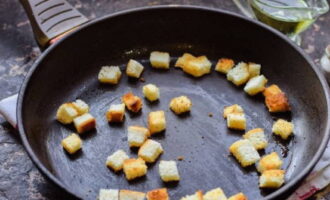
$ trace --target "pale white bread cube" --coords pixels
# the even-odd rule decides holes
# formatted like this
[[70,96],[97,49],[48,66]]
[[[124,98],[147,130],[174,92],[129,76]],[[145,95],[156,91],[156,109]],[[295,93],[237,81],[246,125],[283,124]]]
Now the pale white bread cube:
[[254,76],[259,76],[260,74],[261,69],[261,65],[260,64],[252,63],[251,62],[249,63],[248,64],[249,78],[256,77]]
[[258,75],[260,76],[256,76],[250,79],[245,86],[244,89],[245,92],[250,95],[255,95],[265,90],[265,86],[268,81],[265,77],[264,75]]
[[149,163],[151,163],[155,162],[158,157],[159,157],[162,152],[163,154],[163,149],[160,143],[156,141],[149,139],[140,147],[140,148],[138,152],[138,156],[144,160]]
[[119,200],[145,200],[145,195],[146,197],[145,193],[136,191],[126,190],[120,190],[119,195]]
[[120,68],[117,66],[103,66],[100,71],[98,75],[98,78],[101,83],[117,84],[119,81],[122,73],[121,72]]
[[192,103],[190,99],[186,96],[180,96],[175,98],[173,98],[170,102],[169,108],[170,106],[170,108],[174,113],[179,115],[180,114],[184,113],[189,112],[192,106]]
[[274,169],[272,170],[267,170],[262,173],[259,179],[259,187],[262,188],[277,188],[281,187],[284,183],[285,182],[284,175],[285,177],[285,172],[284,170]]
[[258,172],[262,173],[267,170],[278,169],[280,169],[282,166],[283,162],[280,158],[278,154],[275,152],[273,152],[267,155],[263,156],[257,164],[258,165],[256,165]]
[[197,190],[199,191],[196,191],[196,193],[192,195],[188,195],[184,197],[181,198],[181,200],[203,200],[203,194],[201,190]]
[[146,175],[147,171],[147,166],[144,160],[140,158],[135,159],[133,158],[125,160],[123,166],[123,170],[127,180],[132,180],[142,176]]
[[248,200],[248,198],[242,193],[238,193],[238,194],[232,196],[227,200]]
[[227,127],[231,129],[240,130],[245,130],[246,128],[246,119],[244,114],[240,113],[232,113],[228,115],[227,116]]
[[148,116],[148,127],[151,134],[154,134],[162,131],[166,129],[166,122],[165,115],[164,111],[153,111],[155,112],[150,112]]
[[236,104],[233,105],[224,107],[223,116],[225,118],[227,118],[228,115],[234,113],[239,113],[244,114],[244,110],[243,109],[240,105]]
[[158,87],[156,85],[152,84],[148,84],[144,86],[143,87],[143,93],[145,97],[146,98],[150,101],[154,101],[158,100],[160,96],[160,92]]
[[121,104],[115,104],[111,105],[109,109],[108,109],[106,113],[106,117],[109,122],[122,122],[124,120],[125,112],[125,104],[123,103]]
[[246,83],[249,79],[249,75],[248,66],[246,63],[242,62],[239,62],[235,67],[228,71],[227,76],[227,80],[231,81],[233,83],[237,86],[239,86]]
[[211,72],[211,68],[212,64],[208,59],[206,56],[198,56],[200,57],[193,58],[187,61],[182,67],[183,71],[195,77],[200,77]]
[[169,53],[166,52],[154,51],[150,53],[150,62],[152,67],[162,69],[169,69],[170,65],[170,57]]
[[204,193],[203,200],[227,200],[227,198],[225,194],[221,188],[215,188],[215,189],[208,191],[205,195]]
[[126,72],[126,73],[129,77],[138,78],[140,77],[144,69],[143,65],[137,61],[132,59],[130,59],[127,65]]
[[91,130],[95,128],[96,126],[96,121],[94,117],[89,113],[86,113],[82,115],[77,117],[73,120],[74,125],[78,133],[83,133]]
[[61,144],[66,151],[70,154],[73,154],[82,148],[82,141],[78,135],[73,133],[65,138],[61,141]]
[[119,149],[111,155],[107,157],[106,164],[107,167],[109,167],[115,171],[119,171],[123,169],[123,164],[125,160],[129,159],[129,157],[126,153],[126,152],[120,149]]
[[56,119],[63,124],[69,124],[73,122],[73,119],[79,115],[78,111],[75,108],[72,103],[63,103],[58,109],[56,115]]
[[179,181],[180,179],[180,177],[176,162],[172,160],[168,161],[161,160],[159,164],[159,173],[161,178],[164,182]]
[[122,101],[126,106],[129,111],[134,112],[138,112],[142,109],[143,105],[142,101],[140,97],[136,96],[131,92],[130,92],[123,95],[122,100]]
[[142,146],[147,139],[150,134],[149,130],[147,128],[138,126],[129,126],[127,131],[128,137],[128,142],[130,147],[138,147]]
[[98,200],[119,200],[119,190],[113,189],[100,189],[99,191],[99,195]]
[[272,128],[272,132],[276,135],[280,136],[282,139],[286,140],[290,136],[293,134],[294,124],[283,119],[279,119],[273,124]]
[[197,58],[191,54],[187,53],[185,53],[180,57],[179,57],[175,64],[175,67],[182,68],[183,68],[184,64],[185,66],[187,62],[192,59],[193,59]]
[[268,142],[264,133],[264,130],[260,128],[255,128],[257,129],[253,129],[245,133],[243,136],[244,139],[248,139],[253,145],[257,150],[265,149],[268,145]]
[[169,196],[166,188],[162,188],[158,189],[155,189],[148,192],[147,193],[147,200],[169,200]]
[[89,112],[89,108],[88,104],[83,101],[84,100],[78,99],[73,102],[72,103],[72,104],[77,111],[79,115],[81,115]]
[[231,145],[229,149],[230,151],[239,162],[242,166],[242,167],[246,167],[256,163],[260,158],[259,154],[250,141],[246,139],[242,139],[235,142]]
[[234,67],[234,61],[231,59],[226,58],[222,58],[220,59],[219,59],[215,67],[215,71],[217,71],[221,73],[226,74]]

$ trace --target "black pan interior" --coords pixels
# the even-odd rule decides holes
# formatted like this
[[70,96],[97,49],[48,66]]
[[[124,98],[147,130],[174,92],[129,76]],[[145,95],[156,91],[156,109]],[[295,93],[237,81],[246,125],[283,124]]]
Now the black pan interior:
[[[235,103],[242,105],[247,115],[248,129],[260,127],[265,129],[270,145],[262,154],[276,151],[283,156],[286,173],[287,185],[300,174],[310,162],[327,136],[325,132],[328,118],[326,95],[320,80],[306,59],[291,45],[274,33],[249,21],[225,13],[192,8],[159,8],[122,14],[108,19],[104,19],[81,30],[56,46],[41,59],[23,88],[23,94],[20,114],[25,133],[22,138],[27,141],[39,165],[43,165],[50,175],[56,178],[68,191],[84,199],[95,199],[100,188],[114,188],[146,191],[161,187],[168,187],[170,196],[177,199],[198,189],[207,190],[220,186],[228,196],[242,191],[251,199],[271,198],[280,192],[266,191],[258,189],[258,175],[254,167],[242,169],[228,151],[230,144],[241,137],[242,132],[227,130],[225,121],[221,116],[223,107]],[[172,57],[172,67],[176,58],[186,51],[198,55],[206,55],[215,63],[219,57],[228,57],[240,61],[262,63],[262,73],[269,79],[269,83],[277,83],[288,94],[292,109],[292,114],[272,115],[266,110],[261,96],[249,97],[239,88],[228,82],[223,75],[214,72],[201,78],[193,78],[174,68],[164,71],[151,69],[148,61],[149,53],[154,50],[169,51]],[[122,173],[115,174],[104,165],[108,155],[120,148],[130,153],[133,158],[137,152],[128,148],[125,129],[130,125],[146,125],[146,117],[149,111],[161,109],[166,111],[167,127],[165,133],[152,137],[163,145],[165,152],[160,159],[175,159],[179,156],[183,156],[185,161],[177,161],[182,180],[176,184],[163,184],[158,175],[158,163],[150,165],[147,176],[136,181],[128,182]],[[97,119],[97,130],[83,134],[83,150],[76,155],[70,156],[61,149],[60,141],[74,130],[72,126],[63,126],[55,120],[56,109],[64,102],[72,101],[77,98],[85,100],[91,107],[91,112]],[[161,92],[160,102],[150,104],[145,99],[142,113],[135,115],[126,114],[126,121],[121,125],[108,125],[103,114],[111,103],[120,103],[120,97],[126,92],[131,91],[142,97],[142,85],[152,83],[159,85]],[[123,71],[129,58],[137,59],[146,66],[143,75],[145,82],[130,80],[124,75],[118,86],[106,86],[98,83],[97,76],[100,67],[104,65],[119,65]],[[279,117],[291,119],[295,125],[295,136],[287,143],[271,135],[271,124]],[[192,99],[193,107],[190,114],[179,117],[173,114],[168,108],[169,99],[181,95],[187,95]]]

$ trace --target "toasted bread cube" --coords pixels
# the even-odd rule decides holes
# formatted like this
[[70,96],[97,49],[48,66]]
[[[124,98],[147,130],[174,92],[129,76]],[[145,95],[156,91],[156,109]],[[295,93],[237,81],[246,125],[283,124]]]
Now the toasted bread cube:
[[127,180],[132,180],[136,178],[144,176],[147,172],[147,165],[146,165],[144,160],[140,158],[136,158],[138,159],[128,159],[124,161],[123,165],[123,169]]
[[266,137],[264,133],[264,130],[260,128],[255,128],[257,129],[253,129],[244,134],[243,137],[244,139],[248,139],[256,149],[257,150],[265,149],[268,145],[268,143]]
[[121,76],[121,72],[119,67],[117,66],[103,66],[100,71],[98,75],[98,78],[101,83],[117,84],[119,81]]
[[227,200],[227,198],[222,189],[220,188],[216,188],[214,189],[209,191],[203,196],[203,200]]
[[138,126],[129,126],[128,129],[128,142],[130,147],[138,147],[142,146],[147,139],[150,134],[149,130],[146,128]]
[[227,76],[227,80],[231,81],[233,83],[237,86],[239,86],[246,83],[249,79],[249,75],[248,66],[246,63],[242,62],[239,62],[235,67],[228,71]]
[[69,154],[73,154],[79,150],[81,149],[82,145],[82,141],[78,135],[73,133],[73,134],[70,135],[63,139],[61,143],[63,147]]
[[290,111],[290,107],[287,96],[286,95],[277,85],[273,84],[265,89],[263,93],[263,94],[265,97],[265,103],[268,108],[269,112],[285,112]]
[[244,89],[245,92],[250,95],[255,95],[261,92],[265,89],[265,86],[268,81],[265,77],[264,75],[258,75],[260,76],[256,76],[250,79],[245,86]]
[[109,109],[108,109],[106,113],[106,117],[109,122],[122,122],[124,120],[125,112],[125,104],[123,103],[121,104],[115,104],[111,105]]
[[143,93],[146,98],[150,101],[155,101],[159,99],[160,95],[159,89],[156,85],[152,84],[146,84],[148,85],[143,86]]
[[115,172],[119,171],[123,169],[123,164],[125,160],[129,159],[129,157],[126,153],[126,152],[120,149],[119,149],[107,158],[106,162],[106,166],[112,168]]
[[132,59],[130,59],[127,65],[126,72],[126,73],[129,77],[138,78],[140,77],[144,69],[143,65],[137,61]]
[[256,76],[259,76],[260,74],[261,69],[261,65],[260,64],[252,63],[251,62],[249,63],[248,64],[249,77],[250,79]]
[[201,56],[189,60],[185,63],[183,67],[182,66],[183,71],[195,77],[200,77],[206,74],[210,73],[212,64],[208,59],[206,56]]
[[143,104],[141,98],[140,99],[137,95],[136,97],[132,92],[130,92],[126,94],[122,97],[122,102],[126,105],[127,109],[131,111],[137,113],[135,112],[139,112],[142,108]]
[[160,143],[156,141],[149,139],[140,147],[140,148],[138,152],[138,156],[144,160],[149,163],[151,163],[155,162],[157,158],[158,158],[161,153],[163,153],[163,149]]
[[203,200],[203,194],[201,190],[197,190],[199,191],[196,191],[196,193],[192,195],[188,195],[184,197],[181,198],[181,200]]
[[240,114],[244,114],[244,111],[242,107],[237,104],[233,104],[235,105],[227,106],[224,108],[223,117],[226,118],[227,118],[228,115],[231,114],[235,113]]
[[245,139],[241,140],[239,140],[235,142],[231,145],[229,149],[230,151],[243,167],[246,167],[251,165],[257,162],[260,158],[260,157],[257,151],[249,140]]
[[242,193],[238,193],[238,194],[232,196],[227,200],[248,200],[248,198]]
[[244,114],[240,113],[232,113],[227,116],[227,127],[231,129],[240,130],[245,130],[246,128],[246,119]]
[[159,173],[161,178],[164,182],[179,181],[180,179],[180,177],[176,162],[172,160],[171,161],[167,161],[161,160],[159,164]]
[[96,121],[94,117],[90,114],[88,113],[86,113],[82,115],[77,117],[73,120],[74,125],[78,133],[83,133],[91,130],[95,128],[96,126]]
[[162,131],[166,129],[166,122],[165,115],[164,111],[153,111],[155,112],[150,112],[148,116],[148,127],[151,134],[157,133]]
[[287,121],[282,119],[279,119],[274,123],[272,127],[272,131],[275,135],[279,135],[281,138],[285,140],[288,139],[289,136],[292,135],[294,127],[293,123]]
[[179,115],[180,114],[185,113],[190,111],[192,104],[191,100],[186,96],[181,96],[172,99],[169,106],[170,108],[174,113]]
[[170,57],[169,53],[165,52],[153,51],[150,55],[150,62],[152,67],[162,69],[169,69],[170,65]]
[[234,61],[231,59],[226,58],[222,58],[220,59],[219,59],[215,67],[215,71],[217,71],[221,73],[226,74],[234,67]]
[[134,191],[128,190],[120,190],[119,195],[119,200],[145,200],[145,193],[141,192]]
[[77,111],[79,115],[82,115],[89,112],[89,108],[88,104],[83,101],[84,100],[78,99],[76,101],[72,102],[72,104]]
[[56,116],[57,120],[63,124],[69,124],[73,122],[73,119],[79,115],[78,111],[75,108],[72,103],[66,103],[64,104],[63,104],[58,108]]
[[185,53],[180,57],[179,57],[175,64],[175,67],[181,68],[185,67],[183,66],[186,65],[187,62],[192,59],[193,59],[197,58],[191,54],[187,53]]
[[267,170],[279,169],[281,168],[283,163],[282,161],[276,152],[272,152],[274,153],[271,153],[262,157],[259,162],[258,161],[257,168],[258,172],[262,173]]
[[100,189],[99,191],[99,195],[98,200],[119,200],[119,190],[113,189]]
[[276,169],[272,170],[267,170],[263,172],[259,179],[259,187],[262,188],[278,188],[282,186],[285,180],[284,179],[285,171],[283,170]]
[[147,200],[169,200],[169,196],[166,188],[162,188],[160,189],[156,189],[148,192],[147,195]]

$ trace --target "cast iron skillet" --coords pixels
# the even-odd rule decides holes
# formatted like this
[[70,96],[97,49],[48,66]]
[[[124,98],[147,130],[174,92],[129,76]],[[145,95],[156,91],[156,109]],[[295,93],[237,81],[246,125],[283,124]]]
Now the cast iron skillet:
[[[301,180],[312,168],[319,159],[329,139],[329,98],[328,87],[325,80],[308,57],[284,36],[270,28],[258,23],[225,11],[192,6],[158,6],[130,10],[110,15],[88,23],[47,49],[40,57],[29,72],[19,94],[17,114],[19,131],[24,145],[31,158],[42,172],[59,186],[75,196],[84,199],[95,199],[100,188],[114,188],[146,191],[161,187],[168,187],[171,199],[177,199],[198,189],[207,190],[220,186],[228,196],[242,191],[251,199],[273,199],[286,192]],[[271,115],[264,106],[262,95],[251,97],[245,94],[241,87],[236,87],[222,75],[215,72],[200,78],[194,78],[173,67],[166,71],[152,69],[148,61],[149,52],[157,50],[170,52],[172,59],[172,66],[177,57],[188,51],[196,55],[206,55],[215,63],[219,57],[228,57],[240,61],[252,61],[262,64],[262,73],[269,79],[269,83],[276,83],[288,94],[293,114]],[[166,112],[167,128],[165,132],[152,137],[163,145],[165,152],[159,159],[168,160],[183,156],[185,161],[177,161],[182,180],[176,184],[163,184],[158,175],[158,163],[150,165],[147,176],[136,181],[128,182],[122,173],[115,174],[105,166],[106,157],[117,149],[125,149],[132,157],[136,157],[136,150],[130,150],[127,144],[126,129],[129,125],[145,125],[148,112],[161,109]],[[242,132],[227,130],[225,121],[221,116],[223,107],[235,103],[242,105],[245,110],[248,122],[248,129],[260,127],[264,128],[270,144],[262,154],[276,151],[283,157],[286,174],[286,184],[278,190],[259,190],[258,185],[258,175],[254,167],[242,168],[228,152],[229,145],[242,137]],[[55,120],[56,109],[64,102],[75,100],[78,97],[84,100],[91,106],[91,112],[97,119],[97,130],[82,134],[83,142],[83,150],[72,156],[65,153],[60,144],[61,140],[75,130],[72,126],[63,126]],[[160,86],[161,97],[159,102],[150,103],[145,100],[142,112],[137,115],[126,114],[126,121],[121,125],[109,125],[103,115],[111,103],[119,103],[122,95],[130,90],[141,97],[141,87],[149,82]],[[143,75],[145,82],[127,79],[125,74],[117,86],[101,85],[96,78],[99,70],[102,65],[119,65],[123,71],[127,62],[131,58],[141,61],[145,67]],[[288,141],[283,141],[271,134],[272,123],[280,117],[292,120],[295,125],[295,136]],[[187,95],[192,99],[193,105],[191,113],[180,117],[173,114],[168,108],[169,99],[181,95]]]

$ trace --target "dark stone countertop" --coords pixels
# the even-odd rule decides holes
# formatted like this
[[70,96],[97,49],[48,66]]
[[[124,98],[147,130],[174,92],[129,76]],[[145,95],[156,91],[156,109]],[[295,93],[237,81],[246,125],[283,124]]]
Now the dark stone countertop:
[[[25,75],[33,63],[40,53],[32,34],[29,22],[21,6],[18,1],[10,0],[0,0],[0,7],[0,99],[1,99],[18,92]],[[0,200],[13,199],[13,200],[28,199],[69,199],[68,195],[43,177],[30,160],[22,145],[17,132],[0,116]],[[239,13],[238,10],[231,0],[159,0],[151,1],[143,0],[69,0],[70,3],[91,19],[122,10],[136,7],[175,3],[180,4],[199,5],[223,9]],[[330,43],[330,12],[317,20],[310,29],[303,34],[303,40],[302,48],[313,58],[314,62],[319,63],[319,59],[323,53],[325,46]],[[330,199],[330,186],[324,190],[320,192],[311,199]]]

